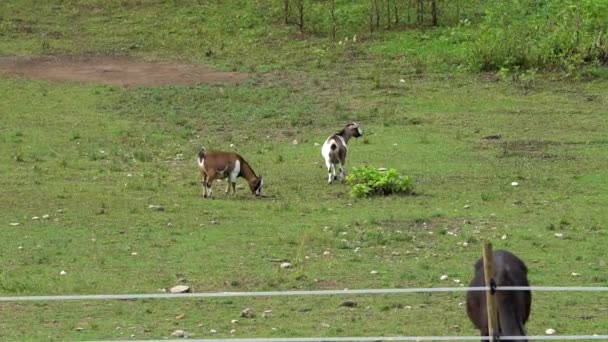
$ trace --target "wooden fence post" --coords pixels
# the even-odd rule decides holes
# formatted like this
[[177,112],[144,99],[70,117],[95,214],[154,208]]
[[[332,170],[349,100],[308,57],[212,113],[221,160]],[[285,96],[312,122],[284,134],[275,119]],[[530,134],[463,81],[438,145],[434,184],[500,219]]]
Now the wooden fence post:
[[489,341],[494,342],[495,340],[497,324],[497,313],[495,297],[493,292],[490,288],[492,282],[493,268],[493,257],[492,244],[488,242],[484,244],[483,251],[484,277],[485,281],[485,285],[488,289],[486,291],[486,304],[487,318],[489,337]]

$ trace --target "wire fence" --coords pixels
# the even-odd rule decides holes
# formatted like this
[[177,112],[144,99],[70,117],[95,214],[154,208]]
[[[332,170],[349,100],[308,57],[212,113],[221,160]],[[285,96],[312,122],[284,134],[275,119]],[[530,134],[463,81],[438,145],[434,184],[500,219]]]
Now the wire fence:
[[[459,292],[474,291],[485,291],[489,289],[488,287],[433,287],[431,288],[406,288],[384,289],[354,289],[332,290],[305,290],[281,291],[237,292],[218,292],[184,293],[122,294],[77,295],[24,296],[10,296],[0,297],[0,302],[43,301],[88,300],[119,300],[152,299],[197,298],[253,297],[288,296],[344,295],[390,294],[413,293]],[[494,289],[497,291],[520,291],[524,290],[537,291],[558,291],[563,292],[567,291],[590,292],[608,292],[608,287],[595,287],[573,286],[568,287],[546,286],[499,286]]]
[[[178,293],[174,294],[163,293],[145,294],[73,295],[29,296],[6,296],[0,297],[0,302],[49,301],[84,300],[122,300],[155,299],[196,298],[254,297],[287,296],[351,295],[390,294],[413,293],[427,293],[479,291],[488,291],[490,287],[444,287],[422,288],[372,289],[315,290],[275,291],[241,292]],[[188,341],[213,342],[344,342],[348,341],[357,342],[410,341],[489,341],[490,337],[476,336],[390,336],[386,337],[309,337],[287,338],[230,338],[188,339]],[[568,291],[589,292],[608,292],[608,287],[596,287],[574,286],[565,287],[551,286],[497,286],[495,291],[555,291],[564,292]],[[527,336],[501,336],[501,340],[521,341],[526,340],[608,340],[608,335],[599,335],[549,335]],[[172,342],[183,341],[183,339],[164,340],[127,340],[131,342]]]

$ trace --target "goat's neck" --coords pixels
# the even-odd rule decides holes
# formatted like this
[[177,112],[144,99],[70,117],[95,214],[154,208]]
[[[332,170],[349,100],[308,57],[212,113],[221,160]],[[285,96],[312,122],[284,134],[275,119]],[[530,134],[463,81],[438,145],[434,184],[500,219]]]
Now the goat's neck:
[[248,163],[243,160],[242,159],[241,164],[240,176],[246,179],[250,184],[254,182],[258,178],[254,171],[253,170],[249,165]]
[[345,143],[349,143],[348,142],[352,136],[353,135],[345,130],[343,130],[336,135],[338,135],[344,138]]

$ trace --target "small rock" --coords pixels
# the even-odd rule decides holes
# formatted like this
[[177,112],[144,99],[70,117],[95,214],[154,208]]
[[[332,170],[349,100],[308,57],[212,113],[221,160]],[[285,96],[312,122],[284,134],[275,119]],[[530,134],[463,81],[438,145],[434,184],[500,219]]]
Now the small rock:
[[404,83],[407,82],[403,79],[400,79],[399,81],[400,83]]
[[136,252],[132,252],[131,255],[134,256],[138,255],[138,253]]
[[172,336],[182,338],[188,338],[189,336],[189,335],[186,331],[182,330],[176,330],[170,335]]
[[212,335],[213,334],[217,333],[217,330],[213,329],[209,329],[211,330],[209,331]]
[[148,208],[152,210],[160,211],[164,211],[164,207],[160,205],[156,205],[150,204]]
[[19,226],[20,224],[21,223],[14,222],[13,223],[9,223],[10,226]]
[[453,282],[457,284],[460,284],[461,280],[460,282],[460,279],[454,279]]
[[232,143],[228,146],[232,147],[236,146]]
[[323,255],[330,255],[330,252],[329,251],[325,251],[324,250]]
[[518,182],[512,182],[511,185],[515,187],[519,185]]
[[375,275],[375,274],[379,274],[379,271],[375,270],[372,270],[370,273],[370,274]]
[[295,138],[292,142],[293,145],[298,145],[298,142]]
[[408,305],[409,306],[405,306],[404,309],[409,310],[413,309],[412,308],[412,307]]
[[325,323],[321,323],[321,326],[325,328],[329,328],[331,326],[329,324]]
[[503,234],[501,238],[502,240],[506,240],[507,239],[507,235],[505,234]]
[[563,238],[563,234],[561,233],[555,233],[554,236],[558,238]]
[[315,148],[316,147],[320,146],[320,144],[318,143],[314,143]]
[[265,310],[262,315],[262,318],[269,318],[271,313],[272,313],[272,310]]
[[233,335],[237,332],[236,331],[235,329],[231,329],[230,332],[231,335]]
[[393,256],[399,256],[400,254],[401,253],[395,251],[391,253]]
[[255,313],[254,313],[253,309],[249,308],[246,308],[241,312],[240,317],[248,318],[252,318],[255,317]]
[[471,208],[471,205],[467,204],[466,205],[465,204],[463,208],[465,209],[467,209]]
[[83,331],[85,329],[82,327],[77,327],[73,330],[79,331]]
[[32,220],[37,220],[40,218],[38,216],[34,216],[33,215]]
[[557,332],[554,329],[550,328],[546,330],[545,333],[547,335],[553,335]]
[[381,171],[387,171],[387,168],[383,167],[380,167],[376,170]]
[[177,319],[181,319],[185,317],[185,314],[181,314],[179,315],[178,315],[174,318]]
[[21,246],[19,246],[18,249],[21,250],[24,248]]
[[49,216],[51,215],[45,214],[41,217],[44,219],[47,219],[51,217]]
[[293,267],[291,263],[287,262],[284,262],[280,264],[280,267],[286,269],[291,269]]
[[465,220],[464,219],[463,224],[471,224],[473,223],[469,220]]
[[450,277],[447,275],[443,275],[440,277],[440,281],[441,279],[443,281],[448,279]]
[[59,209],[55,212],[60,213],[64,213],[64,209]]
[[219,221],[215,220],[211,220],[210,223],[210,224],[215,225],[219,224]]
[[67,275],[67,272],[63,270],[60,272],[60,275],[64,276],[62,275]]
[[577,277],[581,275],[582,274],[574,272],[570,274],[572,275],[570,276]]
[[463,302],[460,302],[459,301],[458,306],[462,306],[466,303]]
[[464,242],[462,243],[463,247],[467,247],[468,246],[468,242]]
[[360,247],[356,247],[354,250],[355,254],[356,253],[360,251]]
[[176,286],[175,286],[170,289],[170,293],[176,294],[177,293],[186,293],[191,292],[191,288],[189,286],[183,285],[178,285]]
[[345,300],[341,302],[339,306],[342,307],[356,307],[358,303],[352,300]]
[[232,322],[230,323],[234,324],[237,324],[239,321],[235,319],[234,319],[230,321]]

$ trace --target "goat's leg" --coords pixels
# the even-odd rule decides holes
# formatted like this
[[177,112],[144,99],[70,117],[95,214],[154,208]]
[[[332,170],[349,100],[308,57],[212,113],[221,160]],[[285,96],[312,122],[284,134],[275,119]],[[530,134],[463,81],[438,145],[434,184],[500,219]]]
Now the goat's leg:
[[230,183],[232,187],[232,194],[235,195],[236,193],[236,182],[230,182]]
[[206,187],[207,177],[206,173],[202,172],[201,173],[202,179],[203,197],[206,198],[207,196],[207,189]]
[[205,184],[205,185],[207,189],[207,197],[210,198],[212,194],[212,184],[216,177],[216,174],[212,172],[212,173],[207,174],[207,178]]
[[335,163],[334,165],[332,162],[332,168],[333,180],[337,180],[337,176]]
[[230,179],[227,179],[226,181],[227,185],[226,183],[225,195],[228,195],[230,190],[231,184],[231,183]]
[[331,184],[332,182],[332,165],[331,161],[327,160],[326,161],[326,166],[328,170],[328,184]]
[[341,161],[339,164],[339,180],[342,182],[344,182],[345,178],[344,163]]

